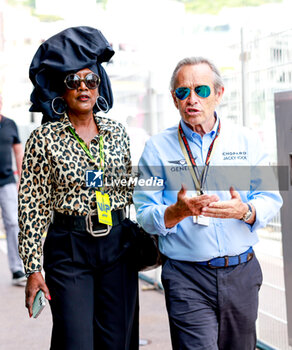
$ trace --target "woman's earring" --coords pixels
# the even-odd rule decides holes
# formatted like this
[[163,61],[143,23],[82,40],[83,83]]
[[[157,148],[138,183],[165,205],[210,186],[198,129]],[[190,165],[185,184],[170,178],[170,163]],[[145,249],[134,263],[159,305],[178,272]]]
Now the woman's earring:
[[[102,96],[98,96],[97,100],[96,101],[96,105],[99,110],[105,113],[107,113],[109,111],[109,107],[108,103],[104,97]],[[103,103],[106,107],[105,109],[101,108],[98,101],[100,98],[102,101],[102,105]]]
[[[60,115],[64,115],[66,112],[66,105],[64,99],[61,97],[55,97],[52,101],[51,105],[52,109],[53,110],[55,114]],[[63,112],[59,112],[57,109],[61,110],[60,109],[60,107],[63,107],[64,111]],[[61,101],[62,102],[57,102],[56,107],[55,109],[55,103],[59,98]]]

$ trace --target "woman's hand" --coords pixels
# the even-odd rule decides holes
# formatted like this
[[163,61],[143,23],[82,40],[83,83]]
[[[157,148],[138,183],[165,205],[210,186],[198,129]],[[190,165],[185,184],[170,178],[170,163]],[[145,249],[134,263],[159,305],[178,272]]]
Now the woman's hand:
[[36,272],[28,276],[25,291],[25,305],[28,310],[30,318],[32,315],[32,308],[33,302],[38,291],[41,290],[43,291],[45,296],[47,300],[51,300],[51,298],[48,287],[47,286],[41,273],[42,272]]

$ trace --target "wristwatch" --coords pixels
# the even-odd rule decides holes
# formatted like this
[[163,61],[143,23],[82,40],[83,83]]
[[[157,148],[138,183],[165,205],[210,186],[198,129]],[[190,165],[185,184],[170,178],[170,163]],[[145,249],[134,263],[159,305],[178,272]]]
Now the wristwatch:
[[251,218],[252,214],[252,208],[250,204],[249,203],[245,203],[248,205],[248,210],[243,216],[241,220],[244,220],[242,221],[246,222]]

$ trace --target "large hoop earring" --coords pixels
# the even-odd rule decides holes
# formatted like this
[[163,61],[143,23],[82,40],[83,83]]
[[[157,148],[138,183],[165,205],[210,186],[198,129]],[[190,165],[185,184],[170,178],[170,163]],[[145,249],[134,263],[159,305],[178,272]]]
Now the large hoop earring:
[[[98,96],[96,100],[96,105],[98,109],[104,113],[107,113],[109,111],[109,107],[108,103],[104,97],[102,96]],[[106,109],[102,109],[99,105],[98,101],[99,97],[106,106]]]
[[[62,97],[56,96],[58,97],[55,97],[52,101],[51,105],[52,109],[53,110],[55,114],[60,115],[64,115],[66,112],[66,107],[64,99]],[[62,100],[62,104],[61,101],[57,106],[57,108],[61,106],[63,106],[64,110],[63,112],[60,112],[55,109],[54,105],[56,100],[58,100],[58,99]]]

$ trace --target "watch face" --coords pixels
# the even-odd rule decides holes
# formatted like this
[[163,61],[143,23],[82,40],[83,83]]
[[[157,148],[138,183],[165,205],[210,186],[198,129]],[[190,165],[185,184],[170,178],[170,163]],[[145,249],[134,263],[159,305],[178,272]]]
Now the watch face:
[[253,213],[249,210],[244,216],[243,219],[244,221],[248,221],[250,218],[252,214]]
[[252,210],[249,204],[248,206],[249,208],[245,215],[243,217],[243,221],[247,221],[251,218],[252,214]]

